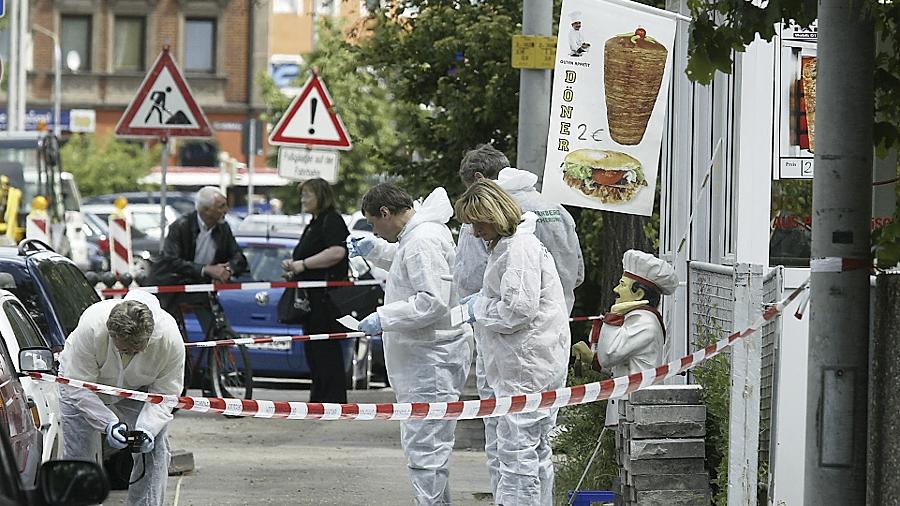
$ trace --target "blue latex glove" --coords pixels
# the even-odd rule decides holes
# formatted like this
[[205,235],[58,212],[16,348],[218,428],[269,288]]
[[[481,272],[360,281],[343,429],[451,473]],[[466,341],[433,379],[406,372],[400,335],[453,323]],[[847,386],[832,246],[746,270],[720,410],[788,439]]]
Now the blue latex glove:
[[349,258],[360,256],[366,257],[374,248],[375,244],[375,237],[367,237],[361,238],[348,236],[346,242]]
[[152,451],[155,445],[155,438],[150,432],[143,429],[135,429],[139,432],[142,432],[144,435],[143,441],[140,447],[140,453],[148,453]]
[[383,333],[379,315],[377,311],[370,314],[359,323],[358,330],[370,335],[378,335]]
[[127,429],[126,424],[121,422],[113,422],[108,424],[105,430],[106,440],[110,447],[116,449],[124,449],[127,445],[126,435]]
[[467,306],[467,311],[469,316],[465,323],[473,323],[476,321],[475,314],[475,305],[481,293],[477,292],[461,299],[460,300],[460,305],[464,305]]

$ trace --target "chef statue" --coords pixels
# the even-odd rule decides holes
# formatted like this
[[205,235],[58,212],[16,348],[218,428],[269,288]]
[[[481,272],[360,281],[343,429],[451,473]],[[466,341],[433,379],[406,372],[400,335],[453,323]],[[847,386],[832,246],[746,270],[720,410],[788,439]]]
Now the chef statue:
[[[585,342],[577,342],[572,349],[572,355],[582,362],[590,363],[595,370],[609,373],[614,377],[624,376],[662,365],[664,359],[665,327],[658,308],[662,295],[673,294],[678,285],[678,278],[673,268],[667,263],[650,254],[635,250],[627,250],[622,258],[624,271],[618,285],[613,289],[616,295],[615,302],[602,321],[598,340],[589,347]],[[616,425],[618,421],[618,409],[616,400],[610,399],[607,409],[606,425]]]

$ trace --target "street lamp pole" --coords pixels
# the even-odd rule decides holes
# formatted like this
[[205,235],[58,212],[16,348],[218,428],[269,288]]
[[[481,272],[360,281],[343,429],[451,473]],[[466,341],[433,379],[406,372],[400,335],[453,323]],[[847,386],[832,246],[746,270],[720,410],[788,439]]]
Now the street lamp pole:
[[33,25],[32,29],[51,38],[54,45],[54,57],[55,61],[54,70],[55,74],[54,81],[54,133],[58,139],[61,134],[61,79],[62,57],[60,44],[58,36],[53,32],[39,25]]

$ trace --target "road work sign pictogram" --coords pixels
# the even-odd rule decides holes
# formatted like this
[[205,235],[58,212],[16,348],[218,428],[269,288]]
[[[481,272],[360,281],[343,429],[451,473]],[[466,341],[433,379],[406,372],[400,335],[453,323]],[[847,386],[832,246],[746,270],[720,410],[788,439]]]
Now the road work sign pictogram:
[[190,89],[181,72],[170,55],[169,48],[165,47],[141,85],[136,96],[120,119],[115,132],[118,137],[147,137],[162,138],[173,137],[196,138],[208,138],[213,135],[207,118],[193,97]]

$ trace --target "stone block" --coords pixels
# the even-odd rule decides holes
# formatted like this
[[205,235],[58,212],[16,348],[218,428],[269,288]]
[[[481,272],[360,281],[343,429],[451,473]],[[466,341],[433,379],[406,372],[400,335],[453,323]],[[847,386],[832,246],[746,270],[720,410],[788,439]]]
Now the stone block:
[[193,453],[189,451],[181,449],[177,449],[170,452],[170,460],[168,470],[168,474],[171,476],[175,476],[187,473],[193,472],[195,467]]
[[705,447],[703,439],[695,439],[654,439],[630,440],[627,452],[628,458],[632,460],[655,459],[705,458]]
[[628,459],[624,460],[624,466],[627,472],[631,475],[677,474],[682,473],[694,474],[706,472],[704,458],[685,458],[683,459],[656,459],[634,460]]
[[702,405],[631,405],[626,412],[626,421],[641,424],[648,424],[664,422],[679,422],[688,421],[705,422],[706,418],[706,407]]
[[706,431],[705,422],[695,421],[681,421],[677,422],[641,423],[623,422],[623,432],[628,439],[650,439],[673,438],[700,438],[706,436]]
[[710,490],[710,483],[708,474],[704,472],[696,474],[660,474],[640,475],[626,474],[626,485],[633,486],[636,491],[662,490],[683,490],[706,491]]
[[702,404],[702,387],[699,385],[655,385],[629,394],[629,403],[636,405],[657,405],[680,404]]
[[708,506],[711,501],[711,491],[677,490],[655,490],[651,491],[640,491],[636,493],[636,498],[635,502],[636,506]]

